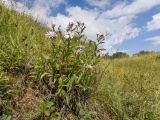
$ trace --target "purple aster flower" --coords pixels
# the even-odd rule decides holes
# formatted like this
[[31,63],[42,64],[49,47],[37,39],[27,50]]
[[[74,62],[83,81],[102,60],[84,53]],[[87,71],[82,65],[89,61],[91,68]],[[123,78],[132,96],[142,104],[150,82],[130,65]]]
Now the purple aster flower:
[[74,36],[74,33],[72,32],[66,32],[64,36],[66,39],[67,39],[71,38],[71,40]]
[[52,31],[48,31],[45,35],[46,37],[51,39],[52,38],[56,36],[54,32]]
[[68,31],[72,30],[72,29],[74,25],[74,23],[73,22],[69,22],[69,23],[66,30]]

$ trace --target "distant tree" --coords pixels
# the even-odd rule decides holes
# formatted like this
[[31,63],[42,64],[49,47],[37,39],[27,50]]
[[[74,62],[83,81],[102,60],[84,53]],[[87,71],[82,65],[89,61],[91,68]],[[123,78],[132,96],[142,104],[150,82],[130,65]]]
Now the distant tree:
[[141,51],[140,52],[133,55],[134,56],[138,56],[147,55],[155,52],[151,51],[145,51],[143,50]]
[[128,58],[130,56],[126,53],[122,52],[118,52],[114,53],[111,57],[112,59],[119,58]]

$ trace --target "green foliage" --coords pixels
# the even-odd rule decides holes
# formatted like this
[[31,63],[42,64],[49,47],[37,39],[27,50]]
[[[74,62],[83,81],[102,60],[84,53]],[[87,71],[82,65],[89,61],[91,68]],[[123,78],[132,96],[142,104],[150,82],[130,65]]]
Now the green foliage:
[[4,98],[5,97],[7,97],[7,95],[9,88],[9,80],[2,71],[1,73],[0,71],[0,97],[1,99],[0,100]]
[[[32,77],[35,78],[35,82],[38,87],[40,93],[44,94],[45,97],[47,93],[48,98],[43,98],[50,101],[53,100],[55,103],[57,109],[63,113],[61,114],[66,114],[66,112],[71,113],[69,112],[76,114],[74,115],[79,115],[79,111],[78,104],[82,104],[82,102],[86,102],[86,101],[89,96],[92,86],[96,81],[96,76],[95,78],[96,73],[95,66],[96,65],[98,61],[98,57],[96,55],[98,50],[97,47],[98,44],[103,41],[103,38],[97,38],[98,40],[97,44],[94,42],[87,42],[84,37],[83,32],[85,28],[84,24],[79,22],[75,23],[77,24],[71,23],[69,24],[65,34],[64,34],[60,28],[56,32],[54,28],[45,35],[52,41],[47,40],[52,43],[51,44],[51,53],[47,55],[42,54],[35,64],[35,66],[32,72]],[[44,88],[46,89],[41,89]]]
[[30,113],[30,119],[47,119],[51,120],[51,117],[50,117],[53,112],[55,111],[55,107],[53,102],[49,101],[45,101],[42,99],[39,100],[39,105],[37,109],[33,112]]
[[117,58],[128,58],[130,56],[126,53],[122,52],[117,52],[113,54],[110,58],[114,59]]
[[3,29],[0,29],[0,66],[4,69],[2,70],[7,71],[11,73],[15,73],[15,74],[24,72],[25,66],[31,59],[33,54],[36,52],[35,49],[40,46],[42,45],[40,44],[36,44],[39,42],[43,44],[42,38],[43,40],[44,38],[45,37],[41,35],[43,31],[39,26],[35,26],[39,24],[30,20],[30,18],[26,16],[20,15],[3,7],[4,6],[0,5],[0,11],[1,9],[0,16],[0,27]]
[[156,52],[150,51],[145,51],[144,50],[140,51],[140,52],[133,55],[134,56],[139,56],[148,55]]
[[4,115],[1,117],[0,115],[0,119],[3,120],[11,120],[11,116]]
[[6,107],[6,105],[2,102],[6,102],[6,100],[11,99],[12,94],[11,93],[10,85],[10,81],[6,74],[2,71],[0,69],[0,119],[5,120],[10,120],[10,116],[8,116],[4,114]]
[[103,61],[101,62],[101,66],[104,66],[104,64],[107,64],[107,67],[102,68],[106,71],[103,75],[103,77],[100,83],[98,89],[99,91],[94,98],[101,102],[100,103],[104,105],[104,111],[107,111],[111,119],[116,120],[145,120],[143,119],[152,120],[156,120],[160,119],[160,108],[160,103],[159,105],[160,96],[159,83],[160,77],[159,70],[160,66],[158,61],[157,58],[160,54],[154,54],[143,57],[134,57],[127,59],[119,59]]
[[47,102],[47,104],[44,100],[40,100],[39,107],[37,111],[39,112],[37,113],[44,115],[48,117],[49,115],[50,117],[51,112],[53,112],[55,108],[54,107],[54,103],[52,102]]

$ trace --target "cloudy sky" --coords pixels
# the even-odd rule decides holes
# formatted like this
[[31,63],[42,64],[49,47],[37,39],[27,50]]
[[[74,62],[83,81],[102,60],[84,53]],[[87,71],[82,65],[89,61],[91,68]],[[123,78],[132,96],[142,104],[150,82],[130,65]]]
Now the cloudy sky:
[[[68,22],[73,21],[81,21],[85,23],[87,28],[85,32],[88,39],[95,39],[97,33],[110,34],[106,37],[106,41],[104,47],[111,53],[118,51],[124,51],[132,54],[141,50],[160,50],[160,0],[11,0],[13,4],[16,3],[16,5],[14,5],[14,9],[19,12],[24,12],[24,10],[26,14],[32,15],[36,19],[45,24],[49,26],[53,23],[58,25],[62,25],[64,29],[68,23]],[[7,7],[11,7],[10,0],[0,0],[0,2],[3,2]]]

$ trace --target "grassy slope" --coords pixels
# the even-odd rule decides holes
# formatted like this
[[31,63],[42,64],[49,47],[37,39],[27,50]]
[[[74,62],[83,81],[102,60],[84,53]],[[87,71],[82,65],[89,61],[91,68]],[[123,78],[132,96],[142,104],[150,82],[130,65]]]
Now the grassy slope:
[[[19,102],[17,101],[22,98],[19,98],[20,94],[23,94],[24,90],[30,86],[25,86],[26,82],[29,82],[28,75],[29,71],[36,60],[40,55],[44,54],[44,55],[48,52],[49,48],[49,42],[45,42],[47,41],[44,35],[46,28],[42,27],[38,22],[34,21],[31,17],[20,14],[18,14],[15,12],[5,8],[3,5],[0,5],[0,87],[2,91],[3,89],[2,95],[5,91],[7,89],[2,87],[4,87],[4,80],[9,80],[12,89],[10,91],[11,93],[13,88],[14,90],[15,91],[11,94],[15,98],[11,100]],[[25,110],[18,108],[13,110],[17,112],[16,115],[19,112],[23,114],[24,115]],[[5,107],[12,110],[11,104],[8,103]],[[3,110],[0,108],[0,115]],[[0,100],[0,106],[1,106],[2,103]],[[11,113],[5,112],[9,115]],[[0,96],[1,92],[0,90]],[[23,95],[20,96],[23,97]],[[0,98],[1,101],[1,95]]]
[[156,53],[155,54],[145,55],[137,57],[128,58],[111,60],[104,60],[101,62],[101,66],[106,66],[102,69],[104,69],[105,73],[103,77],[99,86],[98,92],[98,96],[96,96],[104,105],[107,112],[113,117],[110,118],[115,119],[120,119],[137,120],[141,120],[145,119],[150,120],[159,120],[160,118],[160,86],[159,88],[160,82],[160,54]]
[[[160,69],[160,55],[152,54],[152,55],[123,59],[107,60],[103,60],[100,64],[100,70],[104,72],[103,76],[98,79],[101,79],[97,90],[92,98],[93,100],[98,99],[99,103],[104,105],[104,110],[107,116],[110,115],[110,118],[113,119],[144,120],[142,119],[158,120],[160,115],[160,91],[159,87],[160,73],[159,75]],[[48,50],[48,44],[44,41],[46,40],[44,37],[45,28],[41,27],[38,23],[33,21],[30,17],[19,15],[6,9],[2,6],[0,6],[0,27],[4,29],[0,29],[0,47],[2,48],[4,44],[8,46],[8,48],[3,48],[6,52],[8,49],[12,49],[8,43],[8,40],[19,41],[13,44],[19,45],[19,48],[22,48],[22,49],[18,49],[19,55],[15,57],[14,55],[8,60],[9,62],[5,64],[5,60],[2,56],[1,63],[3,65],[7,64],[8,68],[5,69],[12,69],[12,65],[21,65],[25,64],[29,65],[33,63],[36,58],[34,57],[42,53],[45,55]],[[20,57],[20,63],[15,63],[13,58],[19,57],[19,56],[23,55],[28,57],[24,59]],[[11,79],[21,80],[25,76],[21,76],[14,78],[8,75]],[[31,46],[27,46],[27,42],[31,42],[28,44]],[[24,44],[19,44],[20,41]],[[23,48],[28,51],[23,51]],[[12,51],[13,53],[16,52],[17,54],[17,51]],[[18,86],[21,90],[21,86]]]
[[[37,22],[32,20],[32,18],[28,16],[26,16],[22,14],[18,14],[13,11],[11,11],[5,8],[4,6],[0,5],[0,27],[1,27],[0,31],[0,35],[1,41],[3,44],[1,43],[2,47],[6,45],[8,41],[9,42],[11,42],[8,40],[12,39],[13,42],[12,43],[15,41],[20,42],[18,43],[15,42],[14,44],[18,45],[23,44],[25,44],[25,46],[21,46],[18,47],[22,47],[22,51],[24,47],[27,47],[25,48],[29,51],[26,53],[29,53],[29,59],[35,52],[35,54],[39,54],[36,52],[42,52],[45,47],[47,48],[48,46],[46,42],[45,44],[44,32],[47,30],[43,27]],[[8,49],[9,47],[10,43],[8,46]],[[29,45],[31,46],[26,46]]]
[[[44,34],[46,33],[47,29],[38,23],[34,21],[31,17],[26,16],[22,14],[14,13],[16,12],[6,9],[4,6],[0,5],[0,27],[3,29],[0,29],[0,119],[5,119],[6,115],[10,117],[15,115],[15,119],[23,119],[27,120],[31,117],[37,116],[42,119],[47,116],[51,112],[47,109],[50,109],[49,103],[45,103],[41,100],[38,99],[46,97],[46,98],[58,96],[57,94],[63,92],[64,84],[63,88],[59,85],[58,86],[59,91],[53,96],[47,93],[49,83],[41,83],[44,81],[50,82],[50,79],[46,77],[48,73],[54,69],[58,69],[61,68],[58,66],[67,67],[67,64],[61,62],[62,59],[59,57],[63,52],[62,50],[66,49],[68,47],[63,47],[60,49],[60,45],[54,45],[55,51],[52,51],[51,45],[52,41],[46,38]],[[56,50],[59,56],[54,58],[58,61],[62,63],[60,66],[57,62],[56,68],[51,65],[54,59],[50,58]],[[55,78],[57,74],[57,79],[61,79],[59,81],[54,79],[58,84],[63,84],[61,81],[66,80],[65,75],[59,76],[59,70],[55,71]],[[64,103],[63,101],[63,97],[68,99],[68,96],[63,96],[58,98],[53,102],[57,101],[61,104],[68,104],[68,101]],[[53,116],[59,117],[63,112],[63,107],[62,109],[62,113],[60,112],[57,106],[56,110],[60,113],[53,113],[52,109]],[[75,39],[74,43],[72,43],[75,47],[83,42]],[[77,66],[73,68],[73,73],[80,70],[80,66],[77,70],[78,64],[74,61]],[[73,56],[70,60],[66,59],[69,61],[82,59],[76,55],[75,60]],[[84,71],[84,76],[84,80],[90,77],[90,79],[93,77],[85,75],[85,73],[89,73]],[[85,117],[85,111],[83,111],[81,118]],[[78,79],[75,74],[72,79]],[[75,84],[75,82],[71,82],[69,81],[68,84],[70,83],[72,88],[72,83]],[[57,37],[61,37],[59,41],[62,42],[62,35]],[[83,61],[90,61],[89,57]],[[90,53],[91,48],[89,48],[87,53]],[[76,95],[74,95],[72,99],[76,99]],[[68,74],[67,69],[63,72]],[[70,89],[70,85],[65,85]],[[74,108],[74,105],[73,106],[69,106],[70,108]],[[88,80],[83,82],[87,84]],[[1,93],[1,87],[4,90]],[[7,83],[3,81],[7,79]],[[74,101],[69,103],[74,104]],[[10,94],[3,94],[8,92]],[[73,110],[76,112],[76,108]],[[72,117],[70,114],[68,117]],[[86,45],[92,45],[90,44],[86,44]],[[47,80],[45,80],[44,75]],[[67,79],[71,80],[69,77]],[[42,90],[40,92],[37,90]],[[8,81],[9,83],[9,88],[8,85]],[[73,48],[74,50],[77,48]],[[40,95],[42,91],[43,93]],[[38,113],[39,115],[35,115]]]

